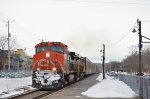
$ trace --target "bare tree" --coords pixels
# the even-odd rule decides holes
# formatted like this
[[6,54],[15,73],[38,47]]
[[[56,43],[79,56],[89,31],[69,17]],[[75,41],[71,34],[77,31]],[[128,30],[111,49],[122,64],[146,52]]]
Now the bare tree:
[[[5,50],[9,49],[8,48],[7,43],[8,45],[8,40],[6,36],[4,35],[0,35],[0,49]],[[16,45],[16,39],[15,38],[11,38],[10,41],[10,47],[9,45],[10,49],[11,51]]]
[[[0,56],[0,69],[6,70],[5,63],[5,62],[7,55],[6,53],[8,49],[8,45],[7,47],[8,43],[8,38],[4,35],[0,35],[0,51],[1,49]],[[13,50],[16,45],[16,39],[15,38],[11,38],[10,41],[10,47],[9,45],[10,50]]]
[[[122,62],[116,61],[112,61],[107,64],[106,65],[106,69],[105,67],[106,71],[115,71],[116,71],[120,69],[121,63]],[[112,70],[110,70],[110,69],[111,69]]]
[[132,55],[138,55],[138,47],[134,45],[133,44],[130,48],[129,46],[129,54]]
[[132,54],[134,55],[131,55],[127,56],[127,57],[124,61],[125,70],[128,72],[135,72],[135,74],[138,70],[138,66],[139,64],[138,59],[138,55]]
[[[123,59],[121,63],[116,61],[113,61],[109,62],[107,67],[106,68],[109,72],[110,68],[111,66],[111,70],[114,70],[119,67],[116,66],[121,66],[122,70],[125,71],[132,73],[138,73],[139,71],[139,52],[138,47],[134,45],[135,46],[131,46],[129,49],[129,55],[124,59]],[[149,72],[150,74],[150,46],[146,45],[144,45],[144,47],[142,49],[142,65],[141,63],[143,71],[143,72],[147,72],[147,73]]]
[[7,43],[7,39],[5,35],[1,35],[3,36],[0,36],[0,49],[5,50]]
[[[129,72],[133,72],[137,73],[139,68],[139,52],[137,47],[135,46],[131,46],[130,49],[129,54],[126,59],[123,60],[125,61],[123,61],[126,67],[126,70]],[[148,72],[148,71],[150,67],[150,47],[148,46],[144,46],[142,49],[142,64],[143,72]]]

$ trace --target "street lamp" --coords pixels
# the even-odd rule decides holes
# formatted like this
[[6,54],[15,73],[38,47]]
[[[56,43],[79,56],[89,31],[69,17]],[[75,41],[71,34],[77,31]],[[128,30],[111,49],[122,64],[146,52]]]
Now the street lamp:
[[[147,39],[150,40],[149,38],[142,35],[141,34],[141,22],[138,18],[137,20],[137,25],[139,26],[135,26],[135,27],[132,32],[134,32],[132,33],[138,32],[139,36],[139,45],[138,43],[139,51],[139,71],[137,75],[141,76],[145,74],[142,73],[141,62],[141,55],[142,43],[150,43],[150,42],[142,42],[142,37]],[[137,28],[137,29],[136,30],[136,28]]]
[[139,36],[139,46],[138,44],[139,50],[139,71],[137,75],[142,76],[143,75],[141,65],[141,54],[142,44],[140,43],[142,43],[141,30],[141,20],[140,22],[138,18],[137,21],[138,27],[136,26],[138,29],[138,31],[136,31],[135,27],[132,32],[134,32],[132,33],[138,32]]

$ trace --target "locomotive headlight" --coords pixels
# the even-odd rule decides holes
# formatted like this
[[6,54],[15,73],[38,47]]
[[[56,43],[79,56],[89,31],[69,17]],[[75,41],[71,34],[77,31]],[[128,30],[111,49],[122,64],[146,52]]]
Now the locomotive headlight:
[[46,54],[46,58],[50,58],[50,53],[47,52]]
[[38,72],[40,69],[41,68],[37,68]]
[[57,68],[53,67],[53,71],[56,71],[56,69]]

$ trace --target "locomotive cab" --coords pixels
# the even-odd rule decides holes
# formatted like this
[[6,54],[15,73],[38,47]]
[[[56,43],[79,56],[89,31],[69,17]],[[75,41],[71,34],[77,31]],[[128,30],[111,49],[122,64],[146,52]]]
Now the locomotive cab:
[[37,54],[41,52],[48,51],[52,51],[57,53],[64,54],[66,51],[67,46],[63,44],[62,44],[59,42],[47,43],[49,42],[41,42],[41,43],[36,46],[35,45],[36,50],[36,54]]

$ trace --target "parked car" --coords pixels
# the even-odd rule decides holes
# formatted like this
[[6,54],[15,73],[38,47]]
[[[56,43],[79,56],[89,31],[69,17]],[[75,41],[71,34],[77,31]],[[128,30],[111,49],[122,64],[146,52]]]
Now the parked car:
[[113,76],[118,76],[118,74],[114,71],[112,71],[107,74],[107,75],[112,77]]
[[142,77],[147,78],[149,78],[150,80],[150,75],[145,75]]

